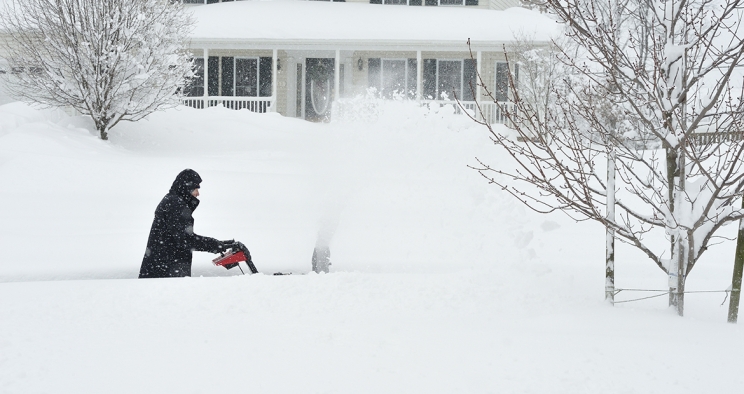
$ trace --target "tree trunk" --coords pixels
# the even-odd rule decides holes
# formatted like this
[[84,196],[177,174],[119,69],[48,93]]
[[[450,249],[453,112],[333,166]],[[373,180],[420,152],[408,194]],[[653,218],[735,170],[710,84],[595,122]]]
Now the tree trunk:
[[[678,235],[676,242],[678,243],[677,274],[677,296],[676,309],[677,313],[680,317],[684,315],[684,307],[685,287],[687,268],[692,265],[693,254],[693,231],[681,229],[678,233],[685,236]],[[675,205],[675,218],[679,218],[683,213],[682,204],[684,200],[686,173],[686,158],[683,150],[681,148],[678,155],[678,165],[675,187],[676,192]],[[681,224],[677,223],[678,229]]]
[[688,264],[689,254],[687,242],[687,237],[676,236],[675,244],[675,251],[672,260],[672,267],[669,272],[670,300],[670,306],[674,307],[679,316],[684,316],[684,307],[685,283],[686,279],[685,268]]
[[[605,300],[614,305],[615,286],[614,283],[614,263],[615,259],[614,254],[614,229],[608,225],[606,228],[606,264],[605,287]],[[607,218],[608,222],[614,222],[615,218],[615,153],[613,149],[608,155],[607,166]]]
[[[675,207],[674,178],[677,171],[677,153],[672,147],[667,147],[666,150],[667,175],[668,195],[668,201],[670,213],[673,215]],[[668,272],[669,300],[668,306],[676,306],[677,302],[676,292],[675,288],[677,284],[676,275],[676,268],[679,263],[675,264],[676,246],[676,237],[671,233],[670,246],[671,255],[670,264],[667,268]]]
[[[735,261],[732,281],[728,319],[728,323],[737,323],[741,291],[742,277],[744,269],[744,220],[742,220],[739,227],[735,257]],[[744,197],[742,200],[742,207],[744,210]]]
[[684,200],[686,174],[685,169],[686,165],[684,151],[679,147],[678,149],[667,149],[667,164],[670,194],[669,208],[671,212],[670,225],[676,226],[672,236],[672,253],[671,264],[668,269],[669,277],[670,294],[669,305],[675,307],[678,315],[683,317],[684,311],[684,291],[686,275],[686,267],[689,266],[689,261],[692,257],[690,247],[692,233],[687,231],[683,232],[678,219],[682,212],[681,205]]

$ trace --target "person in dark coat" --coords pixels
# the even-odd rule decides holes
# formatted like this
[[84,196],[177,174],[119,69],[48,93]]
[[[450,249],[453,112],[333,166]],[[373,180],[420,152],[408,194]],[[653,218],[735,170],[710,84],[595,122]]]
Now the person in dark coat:
[[172,185],[168,193],[157,206],[155,213],[139,275],[140,278],[184,277],[191,275],[192,251],[204,251],[214,253],[218,253],[226,248],[232,241],[219,241],[213,238],[198,235],[194,233],[194,219],[192,214],[201,202],[197,199],[202,178],[193,169],[187,169],[179,173]]

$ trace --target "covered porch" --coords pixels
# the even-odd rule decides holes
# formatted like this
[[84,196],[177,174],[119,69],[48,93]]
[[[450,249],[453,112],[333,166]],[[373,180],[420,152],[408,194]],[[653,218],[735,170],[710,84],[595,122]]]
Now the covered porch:
[[[503,123],[507,121],[501,109],[510,105],[506,91],[508,73],[503,53],[503,42],[471,43],[470,52],[467,43],[437,42],[368,42],[336,40],[332,42],[287,41],[283,42],[263,43],[217,40],[209,42],[193,40],[191,49],[195,60],[197,76],[185,92],[184,105],[200,109],[217,106],[233,109],[246,109],[258,113],[277,112],[285,116],[320,122],[329,120],[336,106],[351,98],[370,95],[384,99],[413,100],[425,105],[454,104],[458,113],[462,113],[463,109],[490,123]],[[480,76],[498,103],[493,100],[476,81],[476,74]],[[484,115],[477,114],[478,106],[482,109]]]

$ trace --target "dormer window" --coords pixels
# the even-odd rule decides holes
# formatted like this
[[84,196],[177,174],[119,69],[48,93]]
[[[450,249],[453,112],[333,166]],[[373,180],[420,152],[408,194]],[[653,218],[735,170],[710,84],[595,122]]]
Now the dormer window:
[[459,6],[470,5],[478,5],[478,0],[370,0],[371,5],[372,4],[406,5],[417,6],[425,5],[428,6],[446,6],[455,5]]
[[184,4],[210,4],[222,2],[226,2],[235,1],[233,0],[182,0],[180,1]]

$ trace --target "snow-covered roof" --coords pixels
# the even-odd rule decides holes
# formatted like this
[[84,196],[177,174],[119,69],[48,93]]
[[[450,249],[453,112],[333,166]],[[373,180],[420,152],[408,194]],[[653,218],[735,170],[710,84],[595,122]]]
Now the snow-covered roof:
[[501,50],[501,44],[512,40],[516,34],[527,36],[539,41],[546,41],[559,30],[555,21],[537,12],[521,8],[511,8],[503,11],[457,7],[417,7],[387,6],[359,3],[265,0],[230,2],[189,8],[196,18],[196,25],[192,35],[192,45],[196,47],[214,47],[289,48],[295,45],[313,45],[320,49],[361,49],[375,47],[395,47],[402,50],[430,46],[460,48],[470,38],[474,48]]

